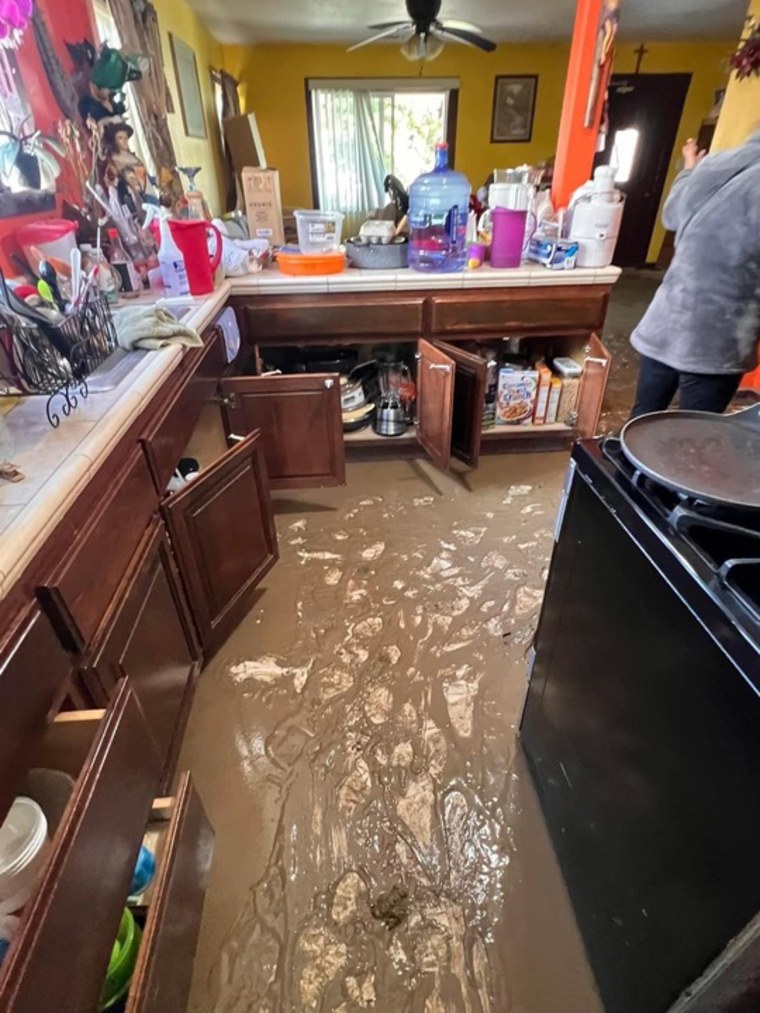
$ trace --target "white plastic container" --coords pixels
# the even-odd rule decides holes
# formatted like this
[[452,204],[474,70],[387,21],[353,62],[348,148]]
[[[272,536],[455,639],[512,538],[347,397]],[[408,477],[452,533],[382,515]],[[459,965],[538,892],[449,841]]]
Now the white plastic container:
[[30,798],[18,795],[0,829],[0,915],[13,914],[22,908],[33,894],[40,873],[44,865],[50,847],[47,820],[40,806]]
[[160,223],[160,236],[161,240],[158,255],[158,260],[164,284],[165,295],[169,297],[180,297],[190,295],[190,289],[184,256],[171,233],[167,217],[163,216]]
[[310,253],[333,252],[340,248],[344,215],[340,212],[333,212],[303,209],[294,211],[298,236],[298,244],[302,252],[306,254]]

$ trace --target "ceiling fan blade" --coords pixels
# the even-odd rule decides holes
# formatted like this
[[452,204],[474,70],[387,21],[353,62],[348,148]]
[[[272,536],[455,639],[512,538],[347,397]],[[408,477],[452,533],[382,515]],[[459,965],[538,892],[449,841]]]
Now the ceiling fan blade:
[[402,21],[388,22],[370,25],[368,26],[368,30],[373,31],[379,31],[393,27],[401,28],[410,25],[412,22],[408,21]]
[[403,29],[409,29],[407,23],[402,23],[399,25],[395,25],[384,30],[346,49],[346,52],[349,53],[379,41],[383,39],[397,34]]
[[445,28],[451,28],[471,32],[479,35],[483,35],[483,31],[480,27],[469,22],[450,19],[446,19],[445,21],[441,22],[441,26]]
[[492,52],[497,48],[495,43],[481,36],[469,31],[443,26],[436,27],[436,32],[441,36],[450,38],[486,52]]

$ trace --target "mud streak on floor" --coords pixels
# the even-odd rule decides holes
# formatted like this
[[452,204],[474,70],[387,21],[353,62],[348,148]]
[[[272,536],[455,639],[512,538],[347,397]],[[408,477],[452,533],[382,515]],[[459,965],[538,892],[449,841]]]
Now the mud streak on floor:
[[[516,920],[510,897],[523,877],[515,834],[521,807],[515,729],[525,685],[525,658],[536,625],[553,539],[554,514],[566,460],[558,456],[490,459],[463,483],[417,463],[393,462],[351,466],[348,488],[281,499],[277,523],[282,557],[253,613],[201,679],[182,762],[192,768],[217,831],[218,845],[198,960],[192,1008],[232,1013],[377,1010],[428,1013],[532,1013],[513,977],[520,972],[510,922]],[[564,958],[576,962],[577,941],[568,944]]]

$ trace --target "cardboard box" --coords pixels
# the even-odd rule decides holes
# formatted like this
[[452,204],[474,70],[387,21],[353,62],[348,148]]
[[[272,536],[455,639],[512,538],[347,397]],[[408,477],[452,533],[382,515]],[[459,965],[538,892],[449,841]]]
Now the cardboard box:
[[545,362],[542,361],[537,364],[539,382],[533,419],[534,424],[541,425],[545,423],[547,413],[549,396],[552,378],[552,372]]
[[551,381],[546,418],[545,420],[546,424],[552,424],[557,422],[559,405],[562,388],[562,380],[558,377],[553,377]]
[[577,424],[578,418],[578,404],[581,380],[578,378],[563,378],[558,407],[557,421],[561,422],[573,427]]
[[284,245],[284,234],[279,172],[275,169],[247,167],[242,170],[241,177],[250,235],[252,239],[266,239],[274,246]]
[[538,370],[515,370],[506,368],[500,370],[497,397],[497,425],[532,425],[539,380]]

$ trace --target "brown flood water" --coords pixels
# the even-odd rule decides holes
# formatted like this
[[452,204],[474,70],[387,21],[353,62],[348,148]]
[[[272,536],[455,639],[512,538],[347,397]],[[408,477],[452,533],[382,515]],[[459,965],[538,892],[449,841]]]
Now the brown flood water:
[[597,1013],[601,1008],[517,742],[516,727],[525,690],[525,660],[540,608],[566,457],[559,455],[485,458],[479,470],[463,478],[445,477],[425,462],[407,461],[350,465],[347,488],[277,496],[281,558],[250,616],[207,668],[199,684],[181,762],[192,771],[217,835],[190,1008],[198,1013],[286,1013],[306,1011],[409,1013]]

